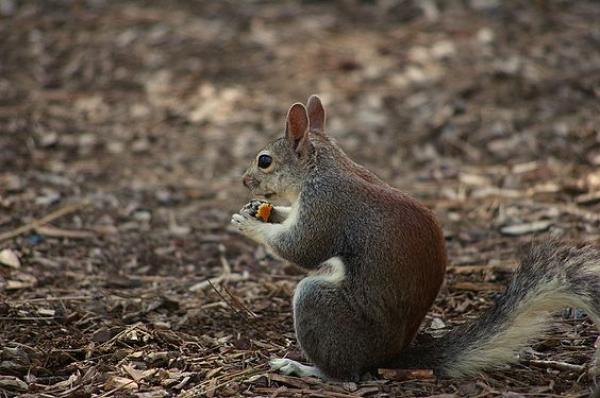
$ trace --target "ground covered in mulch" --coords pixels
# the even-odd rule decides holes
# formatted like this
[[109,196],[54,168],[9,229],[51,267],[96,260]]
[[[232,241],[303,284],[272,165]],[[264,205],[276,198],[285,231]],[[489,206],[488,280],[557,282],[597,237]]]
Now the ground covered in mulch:
[[337,383],[283,376],[267,371],[268,359],[285,355],[302,360],[293,332],[290,301],[295,286],[305,273],[272,257],[268,252],[233,232],[228,225],[231,214],[250,198],[240,183],[240,175],[263,142],[281,133],[287,106],[318,92],[329,111],[328,132],[355,158],[395,186],[411,193],[434,209],[444,226],[451,263],[446,283],[423,328],[436,336],[487,308],[507,283],[518,259],[517,248],[544,233],[578,241],[597,241],[600,235],[600,3],[593,1],[356,1],[140,2],[0,0],[0,261],[0,394],[53,397],[84,396],[282,396],[348,397],[367,396],[587,396],[595,383],[590,367],[597,331],[581,311],[564,310],[551,336],[533,342],[518,364],[462,380],[374,380],[357,383]]

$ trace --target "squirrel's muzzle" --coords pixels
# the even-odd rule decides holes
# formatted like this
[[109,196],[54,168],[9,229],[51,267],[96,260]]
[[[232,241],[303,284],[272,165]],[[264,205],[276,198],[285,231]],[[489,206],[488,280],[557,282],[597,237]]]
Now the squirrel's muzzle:
[[249,189],[252,189],[253,187],[256,183],[255,179],[249,175],[245,174],[243,177],[242,181],[244,186]]

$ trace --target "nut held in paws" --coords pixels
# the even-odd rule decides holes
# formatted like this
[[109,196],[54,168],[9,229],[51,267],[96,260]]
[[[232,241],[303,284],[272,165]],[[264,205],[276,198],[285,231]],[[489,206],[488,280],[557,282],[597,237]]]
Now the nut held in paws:
[[269,203],[264,202],[266,203],[263,203],[259,206],[255,216],[260,219],[264,222],[268,222],[273,206]]

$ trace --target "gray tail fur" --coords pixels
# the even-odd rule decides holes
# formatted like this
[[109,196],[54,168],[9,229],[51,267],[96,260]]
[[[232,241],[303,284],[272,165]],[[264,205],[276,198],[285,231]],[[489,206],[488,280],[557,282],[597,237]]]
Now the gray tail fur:
[[[441,338],[435,340],[424,346],[409,347],[399,360],[392,365],[407,368],[433,368],[438,376],[456,377],[474,374],[482,370],[498,367],[517,360],[517,353],[525,346],[532,337],[537,337],[549,328],[549,318],[552,312],[567,307],[582,308],[600,328],[600,249],[589,246],[567,246],[551,239],[550,241],[534,246],[524,258],[513,279],[494,307],[484,312],[479,319],[457,327]],[[596,357],[597,361],[599,357],[598,351]]]

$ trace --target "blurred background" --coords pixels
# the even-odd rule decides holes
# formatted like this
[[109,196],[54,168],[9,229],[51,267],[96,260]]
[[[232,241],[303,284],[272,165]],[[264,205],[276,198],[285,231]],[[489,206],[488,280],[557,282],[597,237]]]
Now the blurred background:
[[[303,271],[281,262],[228,228],[230,214],[250,199],[239,178],[262,144],[281,134],[288,106],[313,94],[321,95],[328,113],[327,132],[355,159],[395,186],[419,198],[435,211],[444,225],[452,265],[447,284],[424,327],[434,333],[478,313],[506,283],[517,261],[515,247],[544,232],[578,241],[597,241],[600,234],[600,4],[596,1],[397,0],[277,1],[34,1],[0,0],[0,359],[0,389],[6,394],[173,396],[190,389],[209,396],[268,395],[284,390],[288,396],[334,392],[352,396],[449,394],[491,396],[508,392],[586,395],[592,378],[586,373],[594,341],[590,325],[581,312],[567,311],[555,338],[536,344],[520,366],[467,381],[373,382],[358,384],[313,383],[275,375],[265,376],[267,358],[286,354],[302,360],[293,332],[289,299]],[[542,359],[566,361],[580,367],[564,370],[537,366]]]

